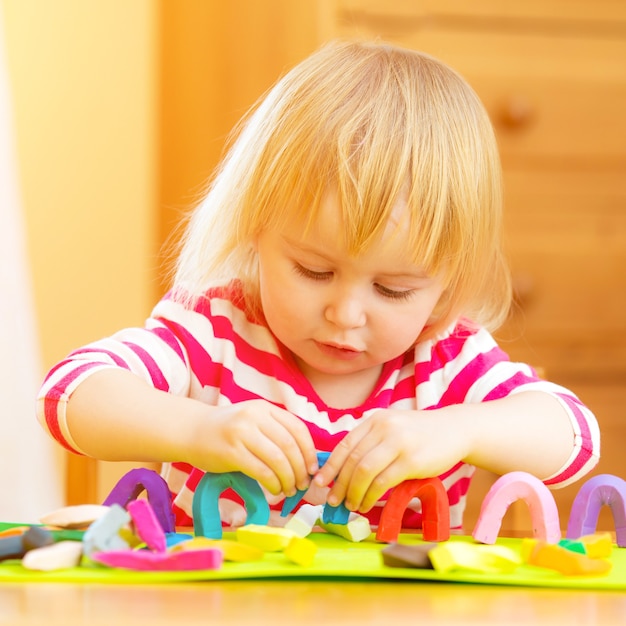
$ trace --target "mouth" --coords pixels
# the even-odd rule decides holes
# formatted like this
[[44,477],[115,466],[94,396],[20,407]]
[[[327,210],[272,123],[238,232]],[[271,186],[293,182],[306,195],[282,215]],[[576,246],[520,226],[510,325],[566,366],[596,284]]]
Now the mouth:
[[320,351],[334,358],[345,360],[352,360],[357,358],[361,355],[363,351],[354,348],[350,346],[338,344],[318,342],[316,341],[315,343]]

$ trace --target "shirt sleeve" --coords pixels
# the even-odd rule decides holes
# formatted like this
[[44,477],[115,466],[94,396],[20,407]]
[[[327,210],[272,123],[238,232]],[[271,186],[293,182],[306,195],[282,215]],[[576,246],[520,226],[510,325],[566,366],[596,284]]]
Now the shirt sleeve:
[[441,368],[445,391],[442,397],[447,396],[447,401],[473,403],[489,401],[528,391],[538,391],[555,397],[568,415],[574,434],[572,451],[566,463],[554,474],[544,479],[544,483],[551,488],[561,488],[577,481],[589,472],[599,462],[600,450],[600,433],[596,418],[592,412],[572,391],[554,383],[541,379],[532,367],[523,363],[512,362],[504,351],[500,349],[491,335],[484,329],[469,330],[457,327],[456,331],[433,347],[433,358],[446,365]]
[[69,451],[82,454],[81,450],[72,437],[67,425],[66,411],[69,398],[78,386],[91,375],[103,369],[116,368],[131,371],[156,389],[180,395],[187,395],[190,385],[190,374],[187,351],[183,342],[184,320],[175,320],[176,314],[165,317],[161,313],[164,309],[171,313],[174,305],[163,301],[155,310],[143,328],[129,328],[75,350],[50,370],[44,380],[37,396],[36,413],[40,424],[54,439]]

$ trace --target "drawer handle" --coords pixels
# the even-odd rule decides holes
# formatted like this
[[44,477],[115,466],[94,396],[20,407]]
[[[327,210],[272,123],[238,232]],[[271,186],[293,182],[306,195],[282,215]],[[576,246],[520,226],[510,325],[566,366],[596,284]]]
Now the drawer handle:
[[529,99],[520,95],[510,97],[506,100],[501,108],[500,115],[500,120],[505,127],[515,130],[524,128],[528,126],[534,117],[534,109]]

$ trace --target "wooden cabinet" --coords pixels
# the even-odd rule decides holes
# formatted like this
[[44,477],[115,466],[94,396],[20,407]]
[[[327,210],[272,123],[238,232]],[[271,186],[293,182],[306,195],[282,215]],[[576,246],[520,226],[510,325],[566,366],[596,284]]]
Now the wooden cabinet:
[[[469,3],[458,0],[329,0],[324,3],[328,37],[377,38],[431,53],[459,71],[474,87],[488,109],[498,136],[505,176],[506,242],[516,289],[516,306],[508,322],[497,335],[510,357],[542,366],[550,379],[570,387],[596,411],[603,434],[603,457],[595,473],[613,473],[626,478],[626,466],[620,445],[626,441],[626,421],[621,417],[626,403],[626,4],[620,1],[574,2],[547,0],[519,3],[483,0]],[[562,516],[566,518],[579,485],[555,492]],[[468,510],[468,519],[474,518],[490,477],[478,480]],[[528,524],[524,510],[509,520],[510,527],[519,527]]]

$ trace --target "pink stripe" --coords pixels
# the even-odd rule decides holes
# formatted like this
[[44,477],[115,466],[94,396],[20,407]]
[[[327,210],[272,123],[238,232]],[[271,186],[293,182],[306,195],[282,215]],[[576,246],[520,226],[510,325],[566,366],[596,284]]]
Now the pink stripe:
[[503,361],[507,360],[506,354],[496,346],[487,352],[478,354],[456,374],[446,390],[442,395],[439,401],[433,408],[439,408],[443,406],[449,406],[453,404],[459,404],[464,402],[471,387],[489,371],[495,365]]
[[[73,356],[74,357],[78,355],[90,354],[101,354],[110,357],[114,364],[118,366],[126,369],[130,369],[125,361],[118,355],[112,351],[99,348],[94,348],[90,347],[88,348],[83,348],[72,352],[69,356],[67,360],[73,360]],[[111,365],[107,362],[103,361],[102,364]]]
[[[68,442],[63,435],[59,425],[58,410],[59,403],[65,393],[68,386],[85,372],[100,365],[96,363],[85,363],[72,370],[49,389],[44,398],[44,414],[46,425],[52,436],[66,449],[75,453],[81,454],[78,450],[74,449]],[[68,362],[63,361],[59,366]]]
[[593,442],[587,421],[579,407],[579,402],[574,398],[565,394],[560,393],[556,395],[566,402],[580,428],[582,441],[580,451],[572,463],[560,474],[544,482],[548,485],[555,485],[570,479],[583,469],[583,468],[593,456]]
[[153,386],[158,389],[164,391],[169,391],[169,385],[162,372],[153,358],[145,349],[136,344],[128,342],[123,343],[138,356],[149,372]]
[[[179,343],[176,338],[172,334],[168,328],[154,328],[149,331],[158,337],[170,348],[176,353],[180,360],[184,362],[185,358],[182,350]],[[165,321],[161,318],[154,318],[163,323]]]
[[513,376],[494,387],[490,393],[485,396],[484,401],[488,401],[503,398],[509,395],[514,390],[526,384],[536,382],[537,378],[530,377],[521,372],[517,372]]

